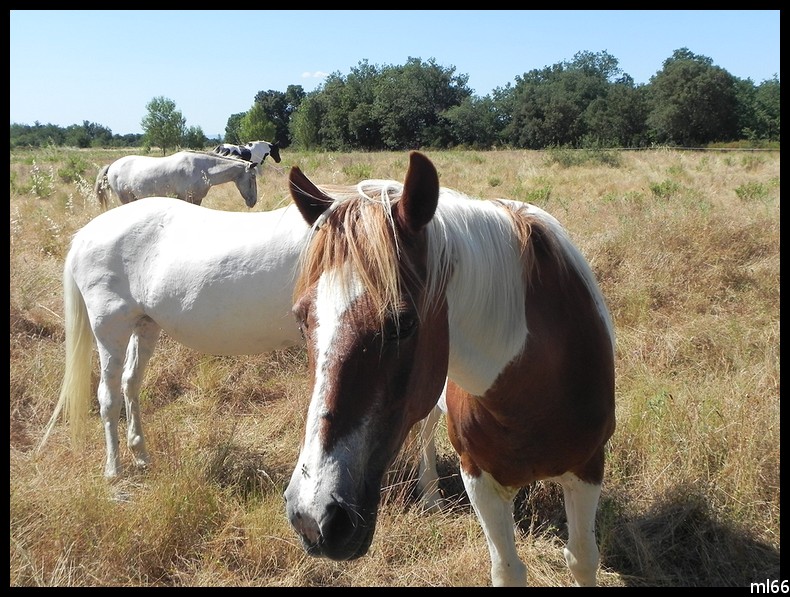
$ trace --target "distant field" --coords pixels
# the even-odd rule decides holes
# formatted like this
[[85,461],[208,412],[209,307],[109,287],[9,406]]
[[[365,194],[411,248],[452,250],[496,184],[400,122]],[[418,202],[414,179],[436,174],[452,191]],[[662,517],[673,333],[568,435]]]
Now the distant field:
[[[598,584],[605,586],[742,586],[779,578],[780,542],[780,152],[686,152],[674,151],[604,152],[556,151],[426,152],[436,165],[443,185],[480,198],[506,197],[538,204],[562,221],[595,270],[613,315],[617,336],[617,429],[610,443],[597,529],[602,561]],[[123,479],[111,485],[103,479],[104,437],[95,407],[86,446],[72,450],[65,427],[57,427],[45,452],[34,451],[57,398],[64,362],[61,272],[71,235],[101,212],[91,190],[98,167],[134,150],[48,149],[10,153],[10,586],[484,586],[490,583],[488,553],[483,534],[463,491],[456,458],[442,428],[439,433],[441,488],[452,506],[437,515],[422,512],[414,499],[413,449],[393,465],[370,554],[350,563],[317,560],[305,555],[285,517],[282,495],[297,457],[308,398],[305,353],[300,348],[252,357],[215,357],[196,353],[163,336],[144,383],[141,413],[154,464],[146,473],[128,470]],[[516,501],[517,543],[532,585],[565,586],[572,583],[561,552],[567,535],[560,489],[549,482],[523,489]],[[256,212],[288,204],[287,171],[296,164],[316,183],[354,183],[365,178],[403,178],[408,153],[306,153],[283,150],[281,164],[265,161]],[[233,184],[212,188],[202,205],[207,209],[248,210]]]

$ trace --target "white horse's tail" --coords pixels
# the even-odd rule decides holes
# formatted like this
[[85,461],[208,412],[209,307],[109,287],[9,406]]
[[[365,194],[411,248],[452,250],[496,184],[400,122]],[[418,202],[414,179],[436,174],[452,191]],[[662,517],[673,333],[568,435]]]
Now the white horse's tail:
[[71,272],[71,260],[67,258],[63,276],[65,327],[65,370],[59,398],[37,450],[43,447],[57,421],[61,416],[69,422],[73,443],[82,436],[88,415],[91,392],[91,362],[93,347],[93,337],[84,300]]
[[99,169],[94,186],[94,191],[103,210],[107,210],[107,194],[108,182],[107,175],[110,165],[106,165]]

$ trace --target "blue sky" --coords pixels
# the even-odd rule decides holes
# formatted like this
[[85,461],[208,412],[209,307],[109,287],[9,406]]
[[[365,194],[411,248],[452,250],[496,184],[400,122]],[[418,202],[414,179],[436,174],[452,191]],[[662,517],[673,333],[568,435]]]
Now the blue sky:
[[377,66],[405,64],[409,58],[433,59],[444,68],[455,67],[455,75],[468,75],[468,86],[479,96],[487,95],[528,71],[571,60],[578,51],[607,52],[618,60],[620,68],[638,83],[647,83],[676,49],[685,47],[695,54],[706,56],[737,78],[749,78],[756,84],[780,74],[780,10],[634,11],[593,10],[519,11],[451,10],[349,11],[344,10],[174,11],[73,10],[53,11],[11,10],[10,15],[10,123],[55,124],[63,127],[88,121],[110,128],[114,134],[140,133],[147,102],[160,95],[173,100],[189,126],[200,126],[207,136],[222,135],[229,115],[249,110],[258,91],[285,91],[289,85],[301,85],[307,93],[317,88],[329,73],[347,74],[363,60]]

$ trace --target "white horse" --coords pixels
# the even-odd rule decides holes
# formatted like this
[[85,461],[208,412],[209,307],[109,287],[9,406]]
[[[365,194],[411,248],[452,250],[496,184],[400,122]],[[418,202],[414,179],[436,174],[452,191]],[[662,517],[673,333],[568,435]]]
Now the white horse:
[[171,196],[199,206],[212,186],[233,182],[250,209],[257,203],[256,164],[204,152],[181,151],[169,156],[159,157],[132,155],[123,157],[100,169],[93,188],[103,209],[107,209],[107,188],[111,189],[123,204],[147,197],[160,196]]
[[[64,266],[63,281],[65,321],[65,372],[59,398],[39,446],[41,450],[60,416],[68,417],[73,437],[79,436],[88,416],[91,390],[91,356],[95,339],[101,366],[97,393],[106,442],[105,477],[114,478],[122,473],[118,431],[121,404],[126,401],[127,443],[137,467],[150,463],[140,416],[139,397],[145,371],[162,330],[179,343],[209,355],[247,355],[264,353],[303,343],[291,309],[298,256],[310,229],[294,205],[267,212],[244,213],[205,209],[173,198],[153,197],[126,204],[97,216],[74,235]],[[433,485],[422,492],[429,507],[438,502],[434,452],[422,456],[422,470],[431,465],[424,478]],[[432,422],[425,429],[425,448],[433,451]]]
[[216,146],[213,150],[214,153],[225,156],[236,157],[246,161],[262,165],[266,157],[270,155],[276,163],[280,163],[281,159],[277,142],[271,143],[264,141],[252,141],[243,145],[239,145],[224,143]]

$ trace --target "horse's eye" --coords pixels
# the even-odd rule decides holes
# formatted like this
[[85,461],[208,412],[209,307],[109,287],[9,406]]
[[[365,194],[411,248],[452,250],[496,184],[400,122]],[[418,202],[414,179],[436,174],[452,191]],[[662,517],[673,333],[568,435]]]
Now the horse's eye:
[[417,331],[417,318],[413,315],[409,314],[405,314],[400,316],[397,322],[393,321],[389,322],[386,332],[385,339],[388,342],[392,342],[406,339],[412,336]]

